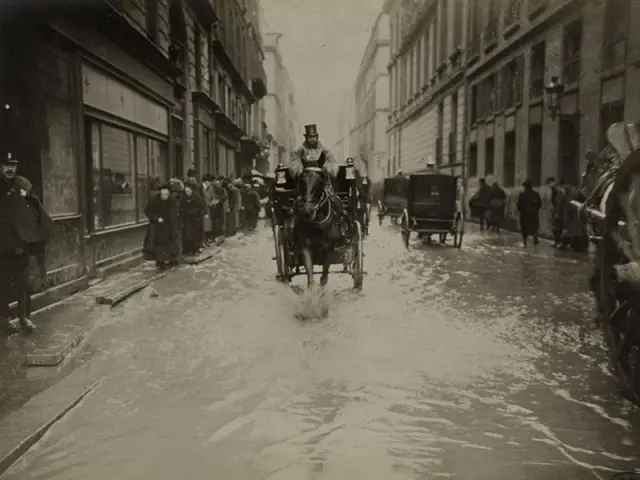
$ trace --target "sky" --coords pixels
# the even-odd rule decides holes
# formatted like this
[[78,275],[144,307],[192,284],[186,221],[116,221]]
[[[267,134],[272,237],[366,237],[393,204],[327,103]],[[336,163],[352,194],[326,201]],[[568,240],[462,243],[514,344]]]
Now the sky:
[[[284,62],[292,79],[300,124],[317,123],[322,144],[330,148],[337,140],[337,124],[340,108],[339,102],[342,91],[353,87],[363,53],[375,21],[382,8],[383,0],[259,0],[264,12],[264,33],[278,32],[283,34],[279,41]],[[302,142],[302,131],[299,138]]]

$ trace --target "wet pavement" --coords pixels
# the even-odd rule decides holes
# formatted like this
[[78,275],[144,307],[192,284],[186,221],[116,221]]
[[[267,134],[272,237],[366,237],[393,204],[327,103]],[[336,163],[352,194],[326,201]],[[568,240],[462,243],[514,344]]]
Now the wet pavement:
[[235,243],[209,262],[179,270],[153,285],[160,297],[141,294],[118,307],[93,334],[79,358],[92,362],[105,377],[100,386],[42,439],[2,479],[235,479],[242,480],[361,479],[569,479],[610,478],[613,472],[640,466],[640,414],[616,393],[616,382],[608,371],[600,334],[591,326],[592,302],[586,290],[587,264],[579,256],[557,253],[545,245],[523,249],[515,237],[469,232],[462,249],[416,244],[406,252],[395,228],[374,226],[365,246],[367,274],[362,292],[354,292],[350,277],[332,275],[328,288],[329,316],[309,321],[294,318],[301,299],[289,288],[276,282],[270,229],[266,228]]

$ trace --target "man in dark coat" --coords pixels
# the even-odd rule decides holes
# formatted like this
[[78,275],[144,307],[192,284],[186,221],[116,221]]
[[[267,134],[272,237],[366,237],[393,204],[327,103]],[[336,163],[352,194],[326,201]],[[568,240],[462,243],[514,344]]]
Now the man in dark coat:
[[201,253],[203,225],[206,206],[204,201],[200,194],[195,191],[191,184],[185,184],[184,193],[181,198],[180,209],[180,214],[182,221],[182,242],[184,254],[193,256]]
[[[2,334],[9,335],[18,331],[20,327],[32,330],[36,327],[31,319],[31,284],[29,276],[30,256],[43,253],[44,247],[50,236],[52,226],[51,221],[38,198],[33,192],[31,183],[26,178],[16,175],[18,161],[9,153],[5,153],[0,160],[0,330]],[[9,317],[10,289],[11,283],[15,285],[18,305],[18,319],[10,322]]]
[[527,180],[523,183],[524,191],[519,194],[517,201],[517,207],[520,214],[520,227],[524,246],[527,247],[527,240],[530,235],[533,238],[534,244],[538,245],[539,223],[539,212],[542,206],[542,201],[540,195],[533,188],[531,180]]
[[490,193],[491,191],[484,178],[480,178],[478,182],[478,189],[469,201],[469,205],[472,217],[478,217],[480,224],[480,231],[484,230]]
[[261,200],[257,188],[259,188],[259,184],[254,184],[253,186],[248,184],[247,186],[246,197],[245,209],[246,213],[246,225],[249,230],[254,230],[256,229],[260,211],[261,207]]

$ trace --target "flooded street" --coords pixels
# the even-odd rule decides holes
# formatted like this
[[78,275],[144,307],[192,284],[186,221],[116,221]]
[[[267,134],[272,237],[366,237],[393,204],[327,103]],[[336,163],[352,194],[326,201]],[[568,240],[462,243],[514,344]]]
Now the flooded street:
[[241,480],[362,479],[374,480],[448,478],[471,479],[572,479],[610,478],[613,473],[640,465],[640,415],[618,394],[608,370],[599,332],[591,327],[592,301],[586,290],[587,263],[578,257],[554,252],[547,245],[524,250],[514,235],[500,238],[471,229],[461,249],[414,243],[408,252],[402,245],[399,233],[387,223],[382,227],[373,224],[365,246],[367,274],[362,292],[353,292],[350,276],[330,276],[328,318],[302,321],[295,318],[297,295],[276,281],[271,230],[261,225],[257,233],[232,241],[211,261],[170,274],[154,285],[160,297],[141,294],[113,310],[113,316],[93,335],[86,346],[97,371],[105,376],[99,387],[53,429],[2,478],[7,479],[237,479]]

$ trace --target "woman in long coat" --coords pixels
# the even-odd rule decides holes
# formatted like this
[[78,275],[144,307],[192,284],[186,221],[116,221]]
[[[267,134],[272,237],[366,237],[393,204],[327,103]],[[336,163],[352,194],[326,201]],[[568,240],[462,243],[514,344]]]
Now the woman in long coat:
[[182,221],[182,230],[183,252],[187,255],[196,255],[200,252],[202,245],[202,237],[204,218],[206,210],[206,206],[202,197],[194,191],[194,187],[190,184],[186,184],[181,199],[180,210]]
[[145,214],[149,218],[151,231],[149,245],[149,249],[159,268],[165,268],[176,261],[179,254],[179,242],[180,238],[179,227],[179,221],[175,204],[171,196],[171,187],[169,184],[161,185],[159,194],[150,200],[145,209]]

